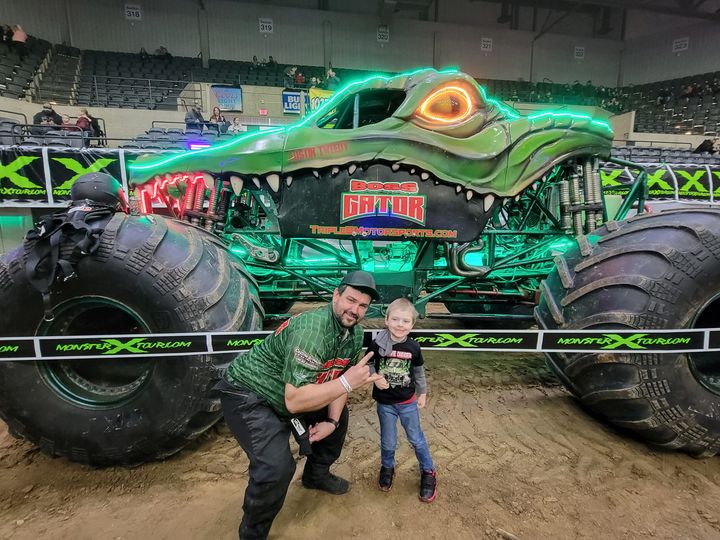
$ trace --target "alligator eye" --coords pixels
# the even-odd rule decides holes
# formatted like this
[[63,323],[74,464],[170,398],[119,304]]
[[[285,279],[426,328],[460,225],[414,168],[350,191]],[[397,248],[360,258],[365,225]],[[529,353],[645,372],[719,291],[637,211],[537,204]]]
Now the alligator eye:
[[417,114],[423,119],[430,122],[435,122],[443,124],[458,123],[465,119],[472,113],[473,107],[473,100],[469,92],[464,88],[457,86],[448,86],[439,89],[429,95],[417,110]]

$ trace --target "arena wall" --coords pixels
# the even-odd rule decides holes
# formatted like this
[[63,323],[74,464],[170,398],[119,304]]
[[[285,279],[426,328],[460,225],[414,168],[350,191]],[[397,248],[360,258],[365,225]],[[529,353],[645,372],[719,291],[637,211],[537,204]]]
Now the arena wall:
[[[555,82],[592,81],[596,84],[616,85],[620,41],[608,39],[592,39],[592,20],[585,14],[575,14],[565,18],[547,34],[533,42],[532,18],[523,10],[521,30],[511,30],[495,22],[499,13],[499,5],[461,0],[442,2],[438,22],[408,19],[390,14],[382,17],[370,12],[349,13],[305,8],[310,2],[288,2],[289,6],[269,6],[225,0],[207,0],[202,17],[196,2],[189,0],[155,0],[142,4],[143,21],[131,22],[124,19],[123,4],[112,0],[62,0],[57,2],[0,0],[0,14],[9,22],[21,21],[28,32],[56,43],[65,41],[78,48],[138,52],[142,46],[151,53],[162,44],[174,55],[195,56],[205,48],[203,35],[207,35],[207,51],[212,59],[250,60],[254,54],[263,59],[272,54],[278,62],[305,65],[326,65],[330,61],[335,67],[395,71],[418,67],[455,65],[477,77],[509,80],[547,78]],[[273,18],[273,34],[260,34],[258,24],[260,17]],[[377,26],[382,23],[390,26],[390,42],[377,42]],[[585,59],[571,61],[576,46],[585,46]],[[492,51],[481,52],[481,40],[488,37],[493,39]],[[540,28],[546,19],[540,9],[535,23]]]

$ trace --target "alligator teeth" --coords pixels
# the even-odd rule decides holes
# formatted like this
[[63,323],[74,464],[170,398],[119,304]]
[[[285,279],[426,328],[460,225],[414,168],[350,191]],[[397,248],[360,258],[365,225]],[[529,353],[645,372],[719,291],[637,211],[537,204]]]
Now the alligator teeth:
[[292,183],[293,179],[291,176],[288,176],[285,181],[286,181],[286,185],[289,187]]
[[202,175],[205,185],[206,189],[211,189],[214,187],[215,181],[213,176],[208,173],[203,173]]
[[255,185],[259,190],[260,187],[260,182],[258,177],[253,177],[252,180]]
[[495,198],[493,194],[488,194],[484,199],[483,203],[485,212],[488,212],[489,210],[492,206],[495,200]]
[[468,190],[466,193],[466,200],[470,201],[471,200],[473,196],[473,192],[472,190]]
[[333,167],[331,170],[331,174],[334,176],[338,174],[339,172],[339,168],[337,167]]
[[422,180],[427,180],[429,178],[429,174],[426,172],[422,172],[420,176]]
[[508,204],[509,200],[508,198],[503,198],[502,201],[502,206],[504,207]]
[[538,182],[534,182],[532,185],[532,188],[535,190],[537,190],[538,186]]
[[462,190],[462,186],[458,185],[456,185],[456,193],[460,193]]
[[271,174],[266,177],[266,180],[268,184],[274,192],[278,192],[280,179],[279,175],[275,174]]
[[244,183],[242,179],[236,176],[231,176],[230,181],[233,191],[236,196],[240,195],[242,191]]
[[400,165],[396,163],[394,163],[393,165],[392,163],[391,169],[394,171],[398,171],[400,169]]
[[415,174],[415,169],[413,168],[410,169],[410,174]]
[[514,197],[514,201],[517,202],[520,200],[520,196],[519,194]]
[[356,165],[352,164],[348,169],[348,174],[351,175],[354,173],[357,168]]
[[313,170],[312,173],[315,177],[315,178],[319,178],[320,175],[319,174],[317,170]]
[[440,182],[436,180],[434,181],[434,185],[439,185]]

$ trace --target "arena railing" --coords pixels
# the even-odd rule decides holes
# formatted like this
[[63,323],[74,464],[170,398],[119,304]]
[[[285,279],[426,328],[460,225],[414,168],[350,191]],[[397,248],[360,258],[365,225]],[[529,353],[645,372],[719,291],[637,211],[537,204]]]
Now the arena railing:
[[[86,82],[81,79],[76,95],[78,100],[89,92],[90,102],[103,103],[120,103],[146,104],[156,106],[165,104],[178,105],[178,99],[189,99],[200,104],[204,111],[205,107],[203,94],[197,82],[177,79],[159,79],[107,76],[93,75],[89,90]],[[139,96],[137,93],[147,89],[147,94]],[[131,96],[135,99],[128,100],[127,96]],[[171,102],[165,102],[168,98]]]

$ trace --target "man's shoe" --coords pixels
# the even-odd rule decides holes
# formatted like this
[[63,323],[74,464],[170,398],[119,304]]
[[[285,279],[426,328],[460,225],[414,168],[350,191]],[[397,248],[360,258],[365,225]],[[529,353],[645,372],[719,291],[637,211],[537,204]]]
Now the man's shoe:
[[421,476],[419,499],[423,502],[430,503],[435,500],[437,493],[436,471],[422,471]]
[[386,492],[390,491],[392,487],[394,474],[394,468],[382,466],[381,467],[379,475],[378,485],[380,490]]
[[302,478],[302,483],[305,488],[312,489],[316,489],[337,495],[346,493],[350,490],[351,486],[350,482],[340,477],[328,472],[327,474],[319,478]]

